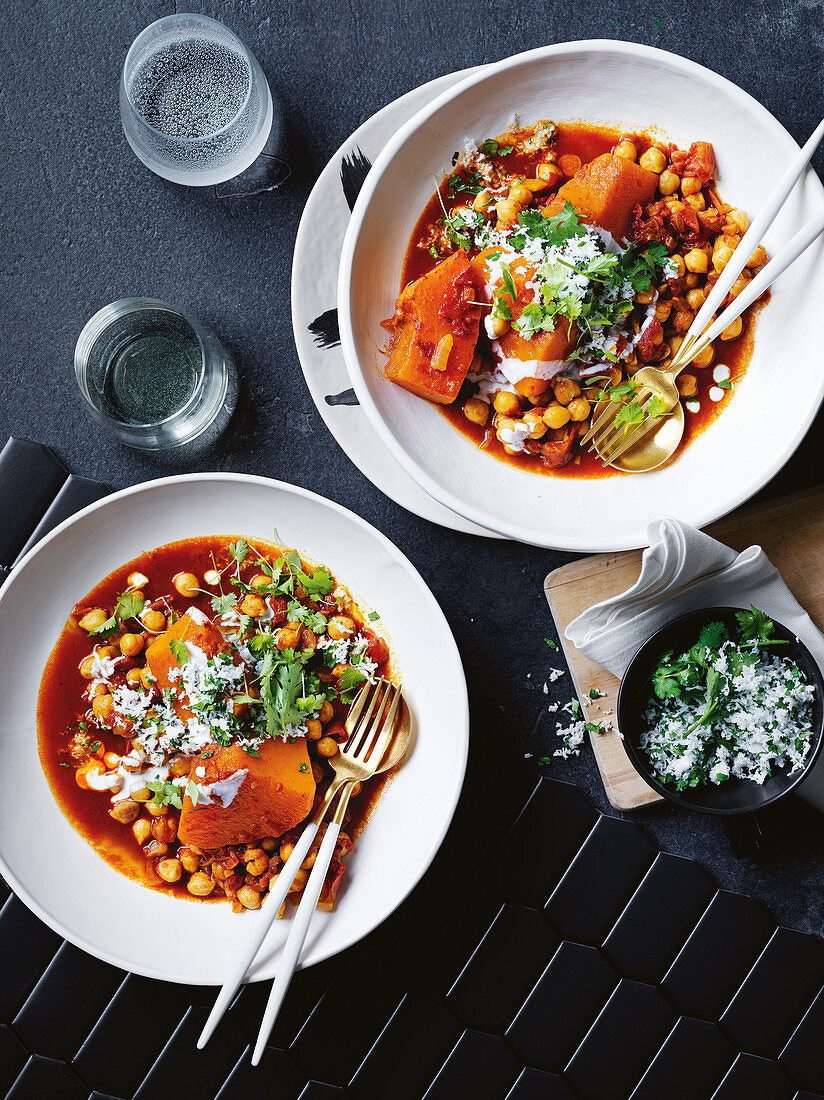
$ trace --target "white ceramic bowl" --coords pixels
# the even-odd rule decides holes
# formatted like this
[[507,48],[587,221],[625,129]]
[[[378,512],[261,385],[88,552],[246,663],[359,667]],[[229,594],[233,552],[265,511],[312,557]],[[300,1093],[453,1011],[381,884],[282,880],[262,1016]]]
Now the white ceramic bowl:
[[[430,405],[384,379],[381,320],[391,315],[399,288],[404,252],[418,216],[465,137],[481,139],[502,132],[515,114],[524,123],[547,117],[559,120],[582,119],[636,129],[655,127],[681,146],[702,138],[715,144],[722,197],[750,212],[758,211],[798,146],[768,110],[735,85],[697,64],[657,49],[628,43],[591,41],[561,44],[530,51],[485,68],[444,93],[401,128],[378,157],[357,200],[343,246],[338,297],[342,345],[356,395],[385,442],[421,486],[443,504],[480,525],[522,541],[571,551],[604,551],[644,546],[649,517],[663,512],[700,527],[722,516],[760,489],[792,455],[812,421],[824,394],[824,376],[811,348],[824,295],[824,244],[818,242],[774,285],[771,304],[758,317],[754,355],[745,379],[723,413],[671,466],[649,474],[594,480],[549,477],[518,470],[483,453]],[[801,224],[824,207],[824,189],[812,170],[807,172],[764,240],[773,254]],[[795,395],[791,413],[783,398]]]
[[[0,591],[0,872],[23,901],[59,934],[104,961],[147,976],[195,984],[221,984],[250,915],[232,915],[229,905],[170,898],[134,882],[109,866],[68,822],[55,801],[38,761],[35,718],[37,694],[44,664],[74,603],[113,569],[150,548],[187,537],[216,533],[271,539],[275,526],[283,541],[332,569],[368,607],[378,609],[392,645],[415,724],[412,748],[403,767],[387,787],[347,863],[349,867],[336,912],[316,915],[308,938],[304,966],[325,959],[363,937],[395,909],[423,875],[446,833],[462,786],[468,746],[468,708],[465,678],[453,637],[438,604],[413,566],[384,536],[346,509],[305,490],[263,478],[231,474],[194,474],[151,482],[114,494],[62,524],[27,555]],[[289,920],[276,922],[254,966],[253,981],[273,976],[278,953],[290,928]]]

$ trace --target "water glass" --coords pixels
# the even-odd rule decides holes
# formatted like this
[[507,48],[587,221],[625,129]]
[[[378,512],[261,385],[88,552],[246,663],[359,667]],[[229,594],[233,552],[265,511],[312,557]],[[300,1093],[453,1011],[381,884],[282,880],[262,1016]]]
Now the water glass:
[[212,445],[226,427],[237,403],[238,381],[232,360],[214,334],[191,314],[153,298],[127,298],[105,306],[89,320],[78,338],[74,362],[77,381],[93,420],[122,443],[138,449],[161,451],[197,441],[199,447]]
[[161,18],[142,31],[128,51],[120,82],[120,108],[125,137],[140,160],[156,174],[173,182],[195,186],[215,185],[245,172],[261,153],[272,127],[273,103],[268,83],[256,59],[236,35],[219,22],[202,15],[182,13]]

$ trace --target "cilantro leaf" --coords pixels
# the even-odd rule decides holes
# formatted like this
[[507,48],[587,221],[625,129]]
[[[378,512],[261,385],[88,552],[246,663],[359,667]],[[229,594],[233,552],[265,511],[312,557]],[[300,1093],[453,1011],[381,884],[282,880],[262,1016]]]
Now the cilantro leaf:
[[742,611],[736,612],[736,618],[740,627],[742,640],[755,646],[782,644],[788,644],[787,640],[774,638],[775,624],[767,614],[752,605],[750,611]]
[[719,621],[714,621],[704,626],[699,633],[699,644],[708,649],[714,650],[718,650],[723,643],[728,640],[729,636],[725,625]]
[[238,603],[238,598],[234,593],[224,594],[212,596],[211,603],[213,611],[220,615],[226,614],[235,609]]
[[115,605],[114,614],[122,621],[139,616],[143,610],[145,602],[142,592],[136,591],[131,591],[121,594],[117,599]]
[[189,658],[189,652],[185,642],[179,639],[171,638],[168,643],[170,651],[174,657],[178,665],[182,667],[186,664]]
[[182,795],[179,786],[169,779],[164,780],[151,780],[147,781],[146,786],[153,792],[153,796],[151,800],[155,805],[170,805],[178,810],[182,809]]
[[554,640],[549,638],[544,639],[546,645],[553,650],[558,650],[558,645]]
[[344,670],[339,679],[338,683],[342,701],[347,702],[351,702],[356,689],[365,682],[367,678],[364,673],[354,668],[350,668]]
[[723,700],[722,692],[727,680],[717,669],[711,667],[707,669],[706,686],[705,709],[699,718],[690,726],[685,735],[687,737],[701,726],[710,724],[720,708]]
[[90,636],[105,638],[114,633],[119,628],[119,622],[116,616],[112,615],[97,627],[90,631]]
[[239,539],[234,543],[229,543],[229,550],[233,558],[236,562],[241,563],[245,560],[248,554],[249,548],[248,544],[245,539]]
[[485,183],[483,179],[476,170],[470,173],[455,173],[447,179],[449,196],[452,197],[458,193],[466,193],[476,195],[480,193],[485,187]]
[[493,156],[505,156],[509,154],[513,151],[513,146],[500,144],[496,139],[487,139],[481,145],[480,150],[483,155],[488,157]]

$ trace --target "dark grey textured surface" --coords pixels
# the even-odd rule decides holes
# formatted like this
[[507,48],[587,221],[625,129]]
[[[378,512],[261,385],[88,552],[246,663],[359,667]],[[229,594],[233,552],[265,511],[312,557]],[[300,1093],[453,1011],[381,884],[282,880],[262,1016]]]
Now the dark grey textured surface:
[[[591,37],[622,38],[663,47],[703,63],[733,80],[765,103],[798,139],[804,139],[820,118],[824,11],[820,0],[685,5],[663,0],[652,7],[620,0],[610,4],[415,2],[399,5],[358,2],[288,3],[283,0],[239,0],[198,4],[196,8],[225,21],[249,43],[286,108],[287,134],[283,152],[294,172],[282,190],[248,199],[218,199],[209,191],[181,188],[154,177],[133,156],[120,132],[116,79],[129,42],[150,20],[173,11],[171,3],[88,0],[7,0],[0,73],[5,121],[2,149],[4,261],[0,315],[6,355],[0,394],[0,438],[12,433],[47,442],[74,472],[120,487],[181,469],[175,462],[163,466],[111,443],[87,418],[74,384],[71,364],[74,341],[88,316],[108,301],[131,294],[151,295],[189,308],[216,331],[237,357],[245,388],[239,412],[222,443],[199,467],[267,474],[306,486],[345,504],[379,527],[407,553],[436,593],[455,632],[469,677],[475,727],[537,752],[549,747],[554,721],[544,713],[543,679],[554,658],[542,640],[553,631],[540,589],[545,572],[567,560],[566,555],[457,535],[412,517],[376,491],[336,447],[304,387],[292,339],[289,309],[291,252],[302,206],[325,160],[357,125],[394,97],[439,74],[554,41]],[[756,862],[734,860],[722,823],[660,807],[638,814],[665,850],[699,858],[722,884],[764,898],[783,922],[820,932],[824,823],[818,815],[790,802],[771,815],[778,828],[772,849]],[[775,495],[820,480],[824,423],[820,416],[804,445],[766,492]],[[601,809],[609,809],[588,751],[579,760],[552,763],[552,775],[578,783]],[[567,677],[556,684],[558,699],[570,695]]]

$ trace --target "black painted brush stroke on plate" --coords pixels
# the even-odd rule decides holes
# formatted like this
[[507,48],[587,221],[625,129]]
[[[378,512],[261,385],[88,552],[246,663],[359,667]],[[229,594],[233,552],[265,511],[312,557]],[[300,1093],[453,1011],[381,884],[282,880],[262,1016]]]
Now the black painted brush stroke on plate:
[[337,394],[327,395],[325,398],[326,403],[331,406],[338,406],[342,405],[349,406],[355,406],[360,404],[353,388],[350,388]]
[[356,147],[342,158],[340,172],[341,182],[347,203],[351,212],[353,208],[361,189],[372,166],[371,162],[360,148]]
[[315,343],[318,347],[326,349],[340,345],[340,334],[337,308],[331,308],[320,315],[308,325],[308,329],[312,336]]

